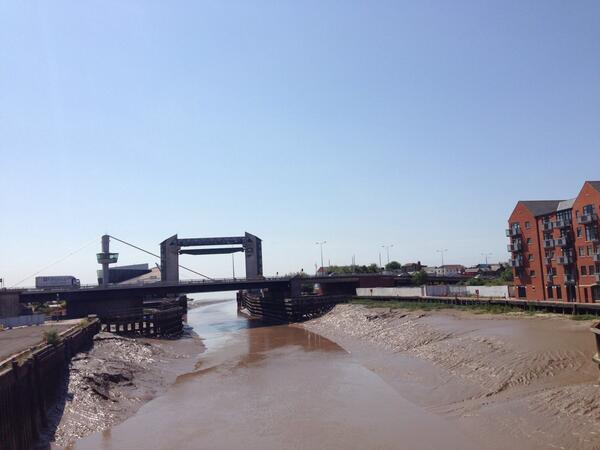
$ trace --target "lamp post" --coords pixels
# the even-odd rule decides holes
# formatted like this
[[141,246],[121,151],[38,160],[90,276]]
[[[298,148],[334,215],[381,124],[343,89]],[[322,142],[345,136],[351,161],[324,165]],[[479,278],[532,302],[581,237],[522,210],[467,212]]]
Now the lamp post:
[[441,266],[444,266],[444,254],[449,250],[447,249],[439,249],[435,251],[441,254]]
[[395,245],[392,244],[390,245],[382,245],[381,247],[386,249],[387,257],[387,264],[391,263],[390,262],[390,258],[389,249]]
[[327,241],[319,241],[315,244],[320,246],[320,252],[321,264],[321,268],[322,272],[324,270],[323,255],[323,245],[327,243]]
[[485,263],[487,266],[488,264],[488,256],[490,256],[493,254],[491,253],[481,253],[481,256],[484,257]]
[[232,260],[232,277],[235,281],[235,268],[234,257],[234,253],[231,254]]

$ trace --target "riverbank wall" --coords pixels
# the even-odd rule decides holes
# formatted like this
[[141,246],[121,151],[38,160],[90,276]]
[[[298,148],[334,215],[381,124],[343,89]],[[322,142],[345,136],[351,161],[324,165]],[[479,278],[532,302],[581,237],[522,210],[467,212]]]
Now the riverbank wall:
[[55,345],[46,345],[22,352],[4,361],[0,367],[0,448],[4,450],[19,450],[32,448],[38,438],[40,432],[47,423],[47,413],[50,406],[57,400],[60,390],[66,379],[71,358],[79,352],[92,346],[94,335],[100,331],[100,320],[92,319],[84,324],[74,327],[63,334]]

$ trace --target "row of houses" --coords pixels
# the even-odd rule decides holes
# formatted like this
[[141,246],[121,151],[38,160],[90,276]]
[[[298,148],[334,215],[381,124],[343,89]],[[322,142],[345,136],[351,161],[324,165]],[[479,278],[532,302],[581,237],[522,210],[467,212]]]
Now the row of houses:
[[419,263],[409,263],[402,266],[402,271],[406,273],[413,273],[422,270],[426,272],[430,276],[463,276],[467,278],[496,278],[508,267],[508,263],[484,264],[480,264],[469,267],[459,264],[447,264],[439,266],[426,266]]

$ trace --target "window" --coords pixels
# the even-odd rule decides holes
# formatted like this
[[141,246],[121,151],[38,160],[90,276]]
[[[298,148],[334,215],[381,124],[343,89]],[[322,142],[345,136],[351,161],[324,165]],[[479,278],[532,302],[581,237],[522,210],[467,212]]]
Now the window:
[[533,261],[534,258],[532,254],[529,254],[528,256],[528,260],[531,261]]
[[536,275],[535,270],[530,270],[530,277],[535,277]]
[[525,223],[525,229],[530,229],[530,223],[531,222],[527,221]]
[[561,287],[560,286],[556,286],[556,298],[558,299],[562,299]]
[[588,245],[587,248],[587,256],[592,256],[593,254],[593,247],[592,245]]
[[596,226],[590,225],[586,225],[585,228],[585,239],[588,241],[597,239],[598,233]]
[[587,275],[587,268],[586,266],[582,266],[580,270],[581,271],[581,275]]
[[581,227],[577,227],[576,234],[579,239],[582,235],[582,231]]
[[589,215],[594,213],[594,206],[590,204],[589,205],[585,205],[583,208],[583,214],[585,215]]
[[578,251],[580,258],[581,256],[585,256],[585,247],[580,247],[579,246]]
[[532,244],[532,238],[527,238],[527,243],[528,245]]
[[589,272],[588,270],[589,275],[594,275],[595,271],[595,267],[594,265],[590,265],[589,268]]
[[572,217],[572,212],[569,208],[569,210],[565,210],[557,212],[557,220],[562,220],[571,221]]
[[547,296],[549,299],[553,299],[553,291],[552,286],[548,286],[547,289]]

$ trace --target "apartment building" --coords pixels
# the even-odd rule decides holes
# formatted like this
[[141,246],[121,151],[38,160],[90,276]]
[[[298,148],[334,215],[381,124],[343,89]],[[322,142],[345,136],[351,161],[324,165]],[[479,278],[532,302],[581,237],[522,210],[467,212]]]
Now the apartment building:
[[509,227],[505,234],[511,239],[507,249],[511,254],[510,264],[513,270],[517,297],[529,300],[545,301],[588,302],[600,301],[600,240],[598,214],[600,210],[600,181],[586,181],[576,198],[564,200],[519,201],[509,219]]

